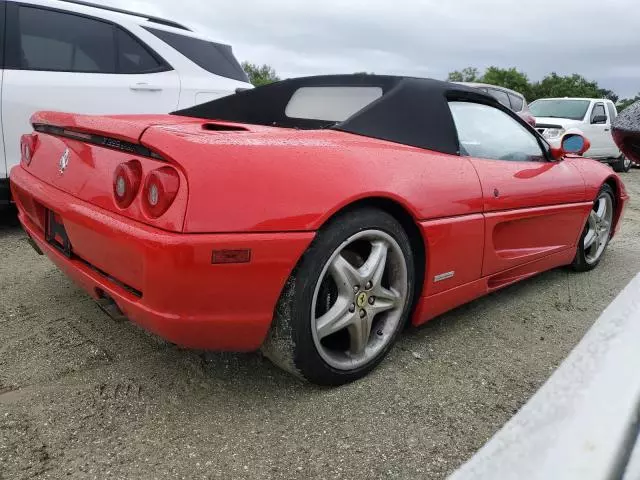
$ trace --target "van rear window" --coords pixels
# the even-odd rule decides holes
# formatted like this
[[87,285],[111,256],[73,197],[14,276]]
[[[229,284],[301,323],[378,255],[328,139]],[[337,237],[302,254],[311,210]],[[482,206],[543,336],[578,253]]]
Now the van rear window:
[[248,83],[249,79],[234,55],[230,46],[170,32],[145,26],[144,28],[201,67],[211,73],[224,77]]

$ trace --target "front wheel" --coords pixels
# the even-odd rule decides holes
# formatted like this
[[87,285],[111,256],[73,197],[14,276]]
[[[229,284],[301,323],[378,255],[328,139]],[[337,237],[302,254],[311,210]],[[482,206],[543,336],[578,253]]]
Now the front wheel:
[[612,168],[613,168],[615,172],[621,173],[625,173],[629,171],[632,165],[632,164],[631,160],[624,155],[622,155],[615,161],[617,162],[612,163]]
[[611,237],[615,206],[614,193],[609,185],[604,185],[600,191],[595,201],[582,234],[575,257],[572,264],[572,268],[577,271],[588,271],[594,269],[600,261],[607,247]]
[[400,224],[386,212],[370,208],[362,208],[338,216],[322,229],[290,277],[282,293],[277,306],[273,325],[263,348],[264,354],[279,366],[314,383],[326,385],[339,385],[361,378],[374,368],[388,352],[408,319],[413,299],[414,285],[414,259],[408,236]]

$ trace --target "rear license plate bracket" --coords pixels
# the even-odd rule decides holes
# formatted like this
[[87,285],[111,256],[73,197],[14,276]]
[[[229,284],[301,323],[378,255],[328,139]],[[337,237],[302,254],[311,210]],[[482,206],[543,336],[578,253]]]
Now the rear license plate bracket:
[[72,247],[67,233],[61,218],[54,212],[50,210],[46,210],[45,223],[45,238],[47,242],[69,258],[72,256]]

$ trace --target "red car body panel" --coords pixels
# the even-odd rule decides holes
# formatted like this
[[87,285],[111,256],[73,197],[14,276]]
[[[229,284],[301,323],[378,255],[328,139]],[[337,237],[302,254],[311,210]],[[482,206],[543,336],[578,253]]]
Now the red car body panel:
[[[11,186],[23,226],[42,251],[95,298],[107,294],[133,321],[173,342],[188,347],[224,350],[256,350],[266,337],[282,287],[321,226],[338,211],[360,201],[382,198],[404,210],[421,233],[425,251],[424,280],[417,298],[413,324],[418,324],[472,299],[548,269],[570,263],[594,198],[605,181],[613,182],[617,196],[617,226],[628,196],[618,177],[598,162],[577,158],[545,163],[495,161],[444,154],[332,130],[303,131],[164,116],[104,117],[41,113],[34,116],[34,124],[57,125],[75,131],[103,135],[144,146],[165,160],[130,153],[60,136],[38,133],[31,163],[18,165],[11,171]],[[144,175],[162,166],[175,169],[181,179],[177,197],[165,214],[153,219],[145,212],[141,193],[128,208],[119,208],[114,199],[114,173],[119,164],[133,160],[140,162]],[[45,241],[45,210],[55,211],[62,219],[76,257],[68,258]],[[251,250],[250,262],[234,264],[212,264],[213,250]],[[69,148],[69,165],[61,175],[57,160]]]
[[202,124],[180,124],[173,126],[151,127],[142,135],[142,142],[168,158],[177,158],[186,171],[198,170],[198,175],[189,178],[190,202],[185,225],[185,232],[207,232],[316,230],[339,209],[362,198],[383,197],[398,202],[418,220],[476,213],[482,211],[482,193],[476,172],[468,159],[331,130],[301,131],[246,125],[247,131],[221,132],[211,131],[203,134]]
[[413,318],[413,325],[420,325],[454,308],[490,293],[550,269],[571,263],[575,255],[575,247],[542,258],[539,260],[524,264],[494,277],[483,277],[471,282],[427,297],[423,296],[418,299]]
[[586,198],[595,198],[601,187],[603,178],[613,186],[617,197],[617,206],[614,218],[614,235],[619,231],[624,213],[629,197],[624,184],[618,175],[614,174],[609,166],[600,162],[593,160],[588,160],[581,157],[569,157],[566,161],[570,161],[580,172],[585,184],[585,194]]

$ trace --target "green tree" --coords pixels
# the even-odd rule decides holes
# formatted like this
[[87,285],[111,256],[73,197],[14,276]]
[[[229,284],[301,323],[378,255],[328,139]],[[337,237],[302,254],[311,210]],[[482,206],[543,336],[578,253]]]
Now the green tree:
[[242,67],[247,74],[251,83],[255,86],[260,86],[275,82],[280,80],[275,71],[272,67],[266,64],[261,65],[261,66],[247,62],[243,62]]
[[519,71],[514,68],[504,69],[492,66],[487,69],[480,80],[481,82],[493,85],[500,86],[513,90],[522,94],[527,98],[531,98],[531,85],[527,76],[527,75]]
[[479,72],[477,68],[473,67],[468,67],[460,71],[453,71],[448,74],[448,81],[455,82],[477,82],[479,79]]
[[574,74],[567,76],[562,76],[552,72],[540,81],[532,85],[532,91],[531,100],[549,97],[577,97],[598,98],[602,98],[602,91],[596,82],[589,81],[579,74]]
[[[531,82],[525,73],[519,71],[515,68],[501,68],[493,66],[486,69],[481,76],[478,69],[473,67],[468,67],[460,71],[453,71],[448,74],[448,81],[480,82],[512,89],[524,95],[530,102],[540,98],[555,97],[574,97],[607,98],[617,103],[619,99],[617,94],[611,90],[600,88],[597,82],[588,80],[581,75],[577,74],[563,76],[553,72],[538,82]],[[623,107],[633,102],[633,99],[626,99],[619,102]]]

